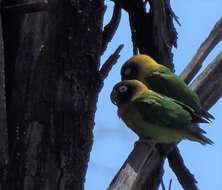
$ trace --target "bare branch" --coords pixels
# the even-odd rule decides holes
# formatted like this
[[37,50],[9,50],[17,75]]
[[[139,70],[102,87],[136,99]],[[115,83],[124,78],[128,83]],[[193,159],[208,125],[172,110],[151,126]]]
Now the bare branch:
[[134,149],[131,153],[128,158],[112,181],[108,189],[109,190],[137,190],[141,189],[148,176],[151,174],[155,167],[160,165],[161,164],[163,159],[160,155],[158,151],[153,150],[151,145],[139,143],[135,145]]
[[120,55],[119,54],[122,49],[125,46],[122,44],[118,46],[118,47],[113,54],[110,55],[110,56],[102,66],[99,72],[102,79],[104,80],[108,75],[114,64],[116,64],[117,61]]
[[161,186],[162,190],[166,190],[165,185],[163,181],[163,179],[161,179]]
[[178,180],[184,189],[198,189],[196,185],[197,182],[194,176],[190,173],[189,169],[185,166],[183,159],[178,148],[177,147],[168,155],[167,159],[168,158],[169,165],[176,175]]
[[207,67],[193,82],[191,85],[191,88],[195,90],[198,94],[205,109],[209,109],[212,106],[219,100],[222,95],[222,50],[213,61]]
[[172,179],[170,179],[169,187],[168,190],[171,190],[172,183]]
[[198,72],[202,66],[202,64],[205,59],[214,47],[221,41],[222,37],[222,17],[221,17],[212,30],[209,35],[206,39],[201,45],[194,56],[190,62],[183,71],[180,76],[186,83],[189,83],[194,77]]
[[162,0],[158,1],[154,0],[149,0],[150,8],[149,14],[146,11],[145,4],[143,0],[132,0],[128,1],[124,0],[113,0],[115,3],[118,2],[122,8],[128,12],[130,19],[130,23],[132,31],[131,31],[133,39],[134,53],[137,53],[137,46],[139,51],[139,52],[143,54],[147,54],[154,58],[158,62],[168,67],[172,70],[174,69],[172,62],[172,54],[171,52],[172,46],[176,45],[176,41],[177,35],[174,27],[173,22],[174,15],[172,15],[172,11],[170,7],[169,0]]
[[40,2],[35,2],[19,4],[12,5],[3,7],[2,10],[3,13],[8,14],[23,14],[37,12],[41,11],[45,11],[47,9],[48,5],[48,1],[47,0],[43,0]]
[[117,29],[120,22],[121,16],[121,8],[119,4],[117,3],[115,3],[112,17],[110,21],[104,28],[102,42],[101,54],[103,54],[106,49],[108,44],[112,39]]

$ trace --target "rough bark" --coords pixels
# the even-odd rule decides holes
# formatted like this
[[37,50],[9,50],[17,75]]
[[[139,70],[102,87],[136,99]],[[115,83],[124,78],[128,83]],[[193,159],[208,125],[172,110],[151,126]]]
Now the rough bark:
[[[5,180],[7,174],[8,154],[7,131],[6,112],[6,108],[5,89],[5,68],[4,49],[3,35],[2,26],[2,17],[0,14],[0,155],[1,153],[0,160],[0,189],[4,188],[2,186],[2,185]],[[1,0],[0,2],[1,4]]]
[[[46,11],[42,12],[19,15],[15,12],[4,12],[4,31],[6,54],[6,74],[7,124],[9,139],[9,163],[7,179],[4,182],[4,189],[31,190],[41,189],[46,190],[83,189],[84,178],[92,142],[92,130],[94,123],[94,116],[97,98],[101,84],[101,80],[98,72],[101,41],[102,37],[101,32],[101,28],[103,8],[103,0],[98,0],[90,1],[86,0],[76,1],[50,0]],[[4,5],[10,5],[10,2],[6,0]],[[22,3],[21,0],[16,3]]]
[[120,4],[122,8],[126,10],[129,15],[129,17],[131,28],[133,44],[138,48],[140,53],[147,54],[154,58],[160,63],[167,66],[174,71],[174,67],[172,63],[172,55],[171,50],[173,45],[177,46],[176,45],[176,32],[173,23],[173,19],[175,16],[171,10],[169,0],[158,0],[160,1],[152,0],[146,1],[146,3],[150,3],[150,10],[149,12],[145,9],[145,1],[142,0],[131,0],[127,1],[121,0],[113,0],[115,3]]

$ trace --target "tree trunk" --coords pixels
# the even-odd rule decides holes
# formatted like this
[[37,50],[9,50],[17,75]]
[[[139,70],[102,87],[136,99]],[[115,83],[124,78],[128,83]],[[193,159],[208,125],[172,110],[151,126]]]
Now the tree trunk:
[[[8,166],[5,172],[8,172],[6,176],[2,181],[2,189],[23,190],[44,190],[83,189],[84,180],[92,142],[92,131],[94,123],[94,116],[98,94],[100,89],[101,81],[98,70],[99,66],[100,50],[102,36],[101,29],[103,6],[103,0],[71,0],[67,1],[59,0],[49,0],[46,11],[20,15],[16,12],[4,12],[3,25],[5,45],[6,73],[6,97],[9,158]],[[4,121],[0,119],[1,130]],[[9,1],[5,0],[4,5],[9,5]],[[7,146],[6,141],[4,141],[6,148]],[[0,79],[0,84],[2,87],[2,82]],[[1,98],[1,102],[5,100]]]

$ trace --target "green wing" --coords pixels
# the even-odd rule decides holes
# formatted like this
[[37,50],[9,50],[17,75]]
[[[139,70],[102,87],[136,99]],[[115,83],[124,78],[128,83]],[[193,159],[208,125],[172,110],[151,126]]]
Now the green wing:
[[[189,107],[182,103],[176,102],[170,98],[158,95],[154,91],[152,95],[140,97],[135,99],[131,102],[133,106],[139,113],[142,119],[146,122],[152,125],[162,127],[163,132],[162,134],[158,132],[159,139],[164,139],[171,138],[170,136],[172,133],[172,139],[175,134],[175,131],[177,131],[177,135],[176,135],[178,139],[184,135],[189,139],[200,142],[202,144],[213,144],[213,142],[202,134],[206,132],[197,126],[192,126],[192,115],[194,111]],[[168,130],[167,133],[167,128],[173,130],[173,131]],[[174,130],[174,135],[173,133]]]
[[192,115],[181,106],[173,101],[169,98],[163,96],[159,96],[159,95],[153,92],[153,95],[145,96],[135,99],[132,103],[139,112],[143,119],[143,120],[153,124],[158,125],[172,127],[178,127],[178,129],[181,129],[181,126],[187,125],[187,124],[191,123],[192,119]]
[[187,105],[181,102],[174,99],[171,99],[170,97],[170,99],[179,105],[183,107],[183,109],[184,109],[189,112],[192,117],[192,122],[195,123],[209,123],[209,119],[203,116],[201,113],[195,112],[196,111]]
[[145,80],[150,88],[151,89],[157,92],[166,96],[168,96],[186,104],[187,105],[191,107],[196,111],[200,111],[201,107],[200,101],[198,95],[187,86],[186,83],[177,76],[172,73],[167,72],[167,71],[162,70],[158,72],[152,72],[154,73],[148,75]]
[[[213,115],[206,111],[201,108],[201,104],[198,95],[192,90],[187,86],[187,84],[176,75],[170,72],[168,68],[164,68],[159,71],[155,72],[146,76],[146,82],[150,88],[151,89],[157,92],[166,96],[168,96],[182,102],[195,110],[195,112],[209,121],[211,120],[209,119],[214,119]],[[198,121],[201,122],[201,120]]]

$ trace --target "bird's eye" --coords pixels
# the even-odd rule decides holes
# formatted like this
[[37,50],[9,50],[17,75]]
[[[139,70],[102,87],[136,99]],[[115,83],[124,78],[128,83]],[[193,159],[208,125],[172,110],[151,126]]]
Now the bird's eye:
[[132,69],[131,68],[127,68],[124,73],[126,77],[127,76],[130,76],[132,72]]
[[120,86],[119,88],[119,92],[126,92],[128,88],[126,87],[128,86]]

